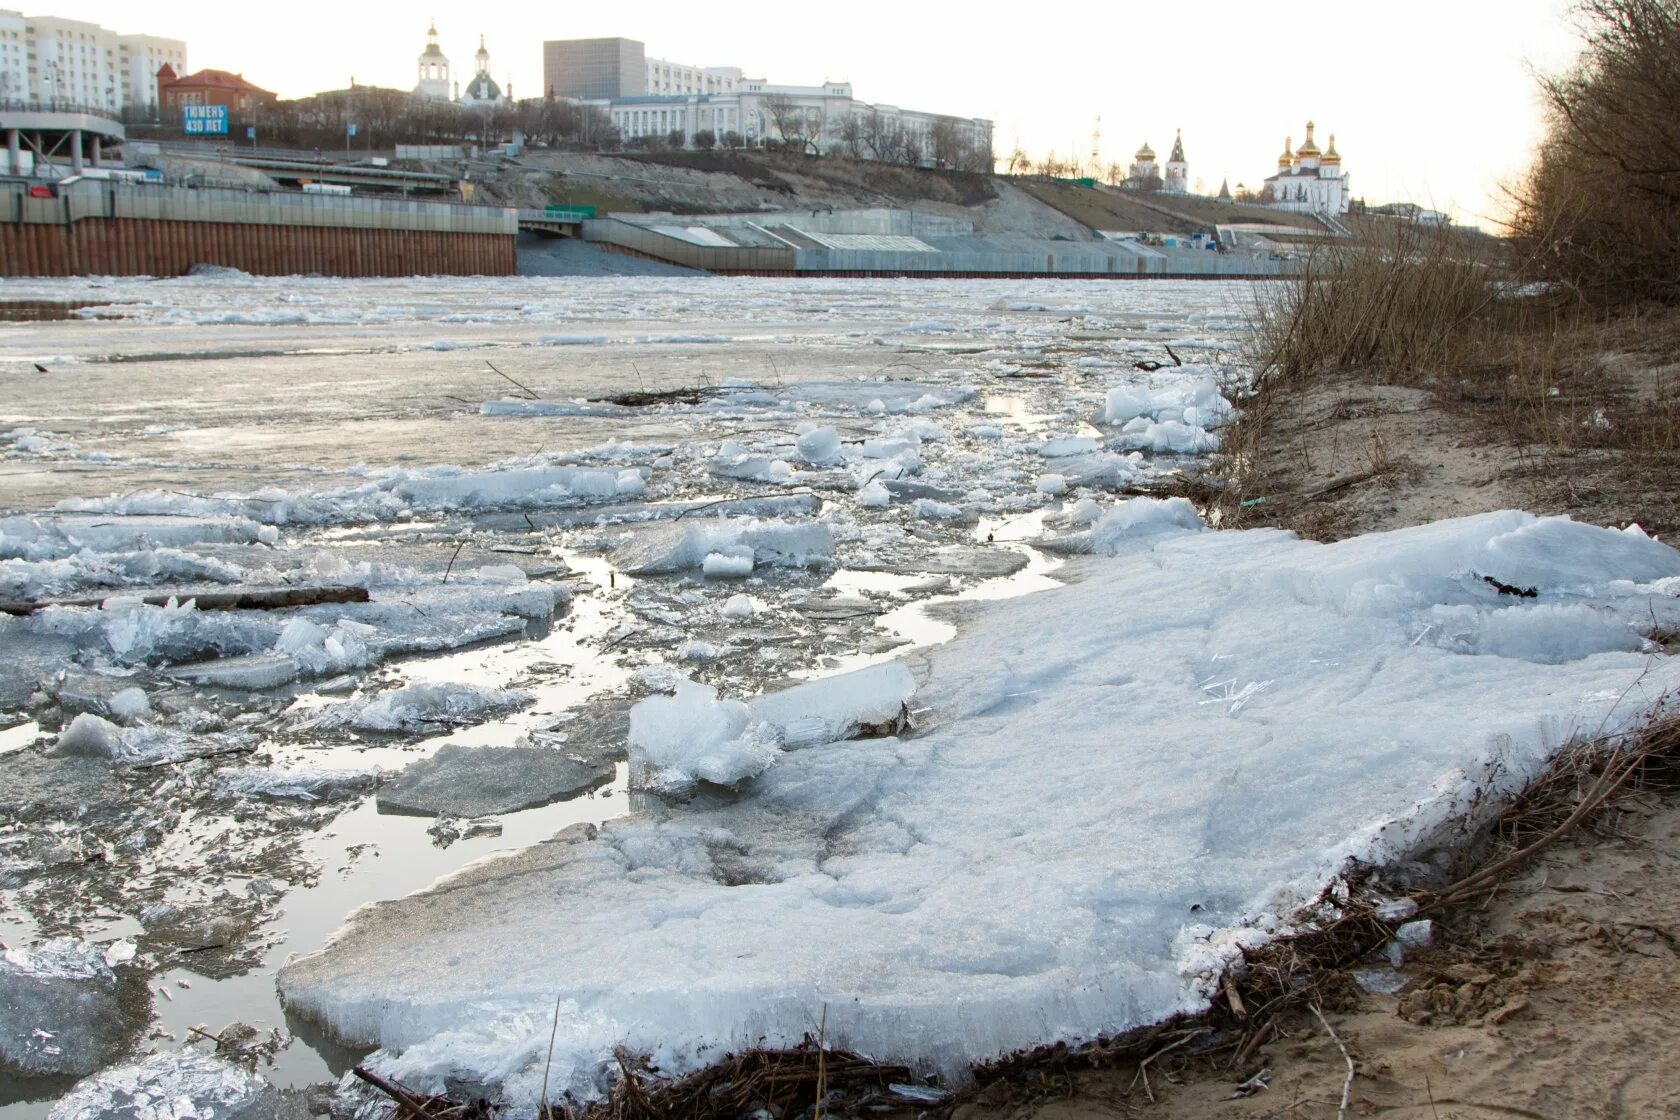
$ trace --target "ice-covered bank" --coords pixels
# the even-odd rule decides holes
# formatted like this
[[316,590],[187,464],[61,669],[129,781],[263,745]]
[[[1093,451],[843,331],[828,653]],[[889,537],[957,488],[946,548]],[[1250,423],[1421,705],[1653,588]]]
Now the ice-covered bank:
[[1279,531],[1205,532],[1177,504],[1140,501],[1096,521],[1068,587],[971,607],[958,637],[915,661],[914,733],[788,750],[734,799],[708,797],[560,836],[501,860],[479,863],[422,893],[359,910],[327,947],[281,970],[285,999],[348,1038],[386,1047],[374,1062],[422,1090],[449,1079],[503,1083],[513,1104],[529,1111],[546,1073],[551,1010],[563,1000],[549,1083],[553,1091],[592,1091],[616,1043],[653,1054],[666,1071],[704,1062],[735,1046],[794,1042],[824,1019],[830,1043],[953,1073],[970,1061],[1050,1040],[1087,1038],[1202,1006],[1238,945],[1265,938],[1351,858],[1388,863],[1424,854],[1446,826],[1530,778],[1566,740],[1630,725],[1680,681],[1680,664],[1647,649],[1641,632],[1680,621],[1680,552],[1642,536],[1505,512],[1319,546]]

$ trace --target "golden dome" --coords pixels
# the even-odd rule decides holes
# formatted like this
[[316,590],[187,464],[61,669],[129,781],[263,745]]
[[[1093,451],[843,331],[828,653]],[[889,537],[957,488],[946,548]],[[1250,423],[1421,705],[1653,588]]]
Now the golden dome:
[[1329,144],[1327,150],[1323,153],[1322,163],[1327,164],[1340,164],[1341,158],[1336,149],[1335,138],[1335,134],[1331,133],[1329,139]]
[[1284,150],[1280,156],[1278,161],[1281,166],[1285,166],[1292,165],[1295,158],[1292,148],[1292,138],[1286,138]]
[[1134,158],[1139,162],[1155,160],[1156,154],[1146,140],[1143,145],[1136,152]]
[[1313,139],[1313,134],[1315,126],[1314,122],[1310,121],[1306,125],[1306,138],[1296,153],[1298,157],[1315,156],[1319,155],[1320,151]]

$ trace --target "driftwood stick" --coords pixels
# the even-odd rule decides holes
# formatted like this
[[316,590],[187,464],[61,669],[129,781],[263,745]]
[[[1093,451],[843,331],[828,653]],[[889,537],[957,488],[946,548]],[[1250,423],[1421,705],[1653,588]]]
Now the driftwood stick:
[[237,590],[182,593],[148,592],[133,597],[119,590],[103,596],[30,601],[0,601],[0,613],[24,617],[51,607],[99,607],[108,599],[115,597],[136,598],[147,605],[164,607],[172,598],[182,602],[192,600],[200,611],[220,611],[245,609],[268,610],[321,604],[368,602],[369,594],[366,588],[333,585],[310,587],[258,588]]
[[538,394],[527,386],[519,382],[496,367],[486,359],[486,365],[495,373],[520,389],[528,395],[531,400],[539,399]]
[[375,1074],[361,1066],[355,1066],[352,1070],[353,1075],[389,1096],[418,1120],[428,1120],[429,1114],[424,1102],[411,1093]]

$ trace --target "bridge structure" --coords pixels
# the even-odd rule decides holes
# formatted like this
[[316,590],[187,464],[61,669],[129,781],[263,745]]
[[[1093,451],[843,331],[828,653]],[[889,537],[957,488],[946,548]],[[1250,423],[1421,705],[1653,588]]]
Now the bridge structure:
[[0,136],[4,137],[6,152],[0,172],[12,176],[49,174],[51,178],[82,174],[87,167],[103,167],[103,147],[121,144],[125,138],[124,126],[104,110],[57,101],[0,101]]
[[566,237],[580,239],[584,238],[584,223],[595,219],[597,211],[595,206],[549,206],[542,209],[521,209],[518,213],[518,229],[525,232],[534,232],[554,237]]

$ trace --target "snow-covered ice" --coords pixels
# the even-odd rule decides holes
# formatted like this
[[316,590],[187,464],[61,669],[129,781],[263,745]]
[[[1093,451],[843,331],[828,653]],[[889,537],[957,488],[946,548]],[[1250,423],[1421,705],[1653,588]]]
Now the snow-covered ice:
[[[1204,1006],[1238,947],[1269,937],[1351,859],[1381,864],[1419,856],[1528,780],[1571,737],[1626,727],[1680,681],[1680,666],[1636,652],[1610,628],[1581,633],[1545,620],[1558,607],[1588,607],[1629,633],[1676,619],[1680,553],[1638,536],[1516,513],[1490,514],[1321,546],[1279,531],[1203,532],[1170,502],[1111,511],[1099,556],[1075,561],[1072,586],[968,607],[958,637],[905,664],[918,680],[916,734],[786,751],[767,769],[744,747],[753,712],[695,684],[646,702],[631,740],[676,768],[718,764],[736,781],[758,771],[737,802],[667,805],[464,871],[435,890],[359,911],[328,947],[281,970],[286,1000],[351,1039],[388,1048],[377,1063],[484,1016],[486,998],[504,1016],[540,1016],[564,998],[565,1081],[593,1078],[618,1044],[656,1054],[667,1071],[698,1064],[732,1046],[797,1042],[826,1005],[829,1042],[957,1075],[971,1061],[1055,1039],[1078,1040]],[[1499,637],[1524,616],[1557,642],[1543,653]],[[1503,595],[1483,577],[1537,589],[1533,600]],[[1439,611],[1466,612],[1455,630],[1443,632]]]

